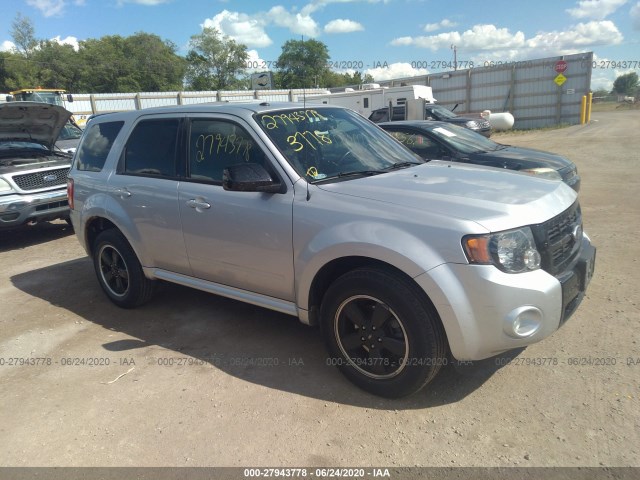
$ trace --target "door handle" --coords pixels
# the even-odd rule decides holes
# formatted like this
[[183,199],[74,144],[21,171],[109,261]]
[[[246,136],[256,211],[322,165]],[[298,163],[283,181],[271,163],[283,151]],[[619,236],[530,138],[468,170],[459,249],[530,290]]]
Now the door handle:
[[191,199],[186,202],[187,206],[188,206],[195,209],[199,211],[200,210],[207,209],[211,208],[211,205],[207,202],[203,200]]
[[116,188],[114,191],[114,193],[122,198],[126,198],[131,197],[132,193],[125,188]]

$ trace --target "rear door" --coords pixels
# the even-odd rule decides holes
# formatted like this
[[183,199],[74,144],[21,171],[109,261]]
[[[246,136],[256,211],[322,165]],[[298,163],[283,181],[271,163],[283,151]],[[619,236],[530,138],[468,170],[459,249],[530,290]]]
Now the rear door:
[[[289,301],[294,300],[292,233],[292,216],[293,190],[287,178],[279,168],[259,137],[242,120],[235,117],[212,115],[191,117],[186,124],[187,168],[185,180],[179,187],[179,200],[186,250],[194,276],[217,283]],[[269,193],[225,191],[222,186],[223,168],[240,163],[259,163],[273,176],[287,182],[286,193]]]
[[190,270],[181,229],[180,212],[178,201],[178,166],[180,158],[181,132],[182,118],[168,115],[149,118],[143,117],[135,124],[120,158],[116,173],[109,179],[109,193],[123,212],[117,214],[127,222],[120,227],[126,230],[125,234],[137,248],[143,266],[159,268],[184,274],[190,274]]

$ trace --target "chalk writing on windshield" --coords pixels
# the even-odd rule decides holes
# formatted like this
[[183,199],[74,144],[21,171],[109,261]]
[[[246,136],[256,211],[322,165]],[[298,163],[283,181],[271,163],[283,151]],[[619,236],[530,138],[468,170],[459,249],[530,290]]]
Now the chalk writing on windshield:
[[324,145],[322,144],[331,145],[332,142],[327,131],[323,132],[317,130],[313,132],[307,130],[305,131],[296,133],[287,137],[287,141],[292,148],[297,152],[308,146],[314,150],[317,150],[317,146]]
[[264,126],[269,130],[276,129],[280,126],[293,125],[303,122],[309,122],[326,121],[327,119],[315,110],[306,109],[308,110],[293,111],[285,113],[281,113],[273,115],[262,115],[261,120]]

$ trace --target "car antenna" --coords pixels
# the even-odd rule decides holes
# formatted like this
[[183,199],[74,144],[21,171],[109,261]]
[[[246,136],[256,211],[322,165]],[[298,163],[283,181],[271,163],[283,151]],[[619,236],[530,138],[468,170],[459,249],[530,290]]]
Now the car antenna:
[[[302,86],[303,92],[303,110],[307,111],[306,110],[306,89],[305,87],[306,83],[306,79],[304,75],[305,70],[303,68],[303,82]],[[309,201],[310,199],[309,181],[305,178],[306,186],[306,200]],[[301,39],[302,43],[304,48],[304,37],[302,34]],[[306,148],[305,150],[305,157],[306,155]]]

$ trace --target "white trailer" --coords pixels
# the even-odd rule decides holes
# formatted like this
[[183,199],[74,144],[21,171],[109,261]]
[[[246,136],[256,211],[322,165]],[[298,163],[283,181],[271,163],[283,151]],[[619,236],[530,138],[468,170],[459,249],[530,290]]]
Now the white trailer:
[[[412,100],[417,100],[422,99],[426,103],[436,103],[431,87],[418,85],[394,87],[389,88],[380,86],[376,84],[368,84],[365,89],[318,95],[307,95],[305,99],[306,103],[317,103],[342,106],[349,108],[359,113],[367,119],[374,109],[375,110],[390,106],[400,106],[405,105]],[[303,101],[303,96],[298,96],[298,101]]]

